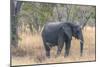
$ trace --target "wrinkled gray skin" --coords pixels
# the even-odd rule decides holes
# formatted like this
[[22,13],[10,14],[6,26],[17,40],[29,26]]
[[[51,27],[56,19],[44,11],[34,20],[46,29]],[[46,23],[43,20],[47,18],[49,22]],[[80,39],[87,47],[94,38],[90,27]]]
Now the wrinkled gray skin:
[[[83,49],[83,37],[81,27],[77,25],[71,23],[67,23],[66,21],[66,23],[58,22],[53,22],[45,24],[44,28],[42,32],[42,37],[44,45],[46,51],[46,55],[49,59],[50,57],[50,50],[53,46],[57,46],[57,55],[55,56],[59,56],[64,45],[65,42],[65,50],[64,57],[68,56],[69,54],[69,52],[71,44],[72,36],[75,37],[75,38],[80,40],[80,53],[82,54],[80,54],[82,57]],[[76,45],[75,43],[74,45]]]

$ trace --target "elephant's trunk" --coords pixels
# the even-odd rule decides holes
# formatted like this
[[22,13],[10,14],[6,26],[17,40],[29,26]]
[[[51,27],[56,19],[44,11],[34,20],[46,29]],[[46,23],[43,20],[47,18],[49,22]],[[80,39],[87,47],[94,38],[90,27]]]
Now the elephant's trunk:
[[83,41],[80,41],[80,54],[81,52],[80,56],[84,55],[83,54]]
[[[83,45],[84,45],[83,35],[80,36],[80,56],[82,56],[83,55],[83,48],[84,46]],[[82,34],[82,33],[81,33]]]

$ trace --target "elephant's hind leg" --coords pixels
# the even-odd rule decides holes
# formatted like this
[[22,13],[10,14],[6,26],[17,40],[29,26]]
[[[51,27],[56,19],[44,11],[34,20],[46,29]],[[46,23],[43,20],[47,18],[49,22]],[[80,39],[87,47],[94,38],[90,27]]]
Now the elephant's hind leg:
[[50,49],[49,45],[45,43],[44,45],[46,53],[46,55],[49,59],[50,57]]
[[58,43],[57,50],[57,56],[56,57],[60,55],[64,44],[64,39],[61,35],[58,39]]

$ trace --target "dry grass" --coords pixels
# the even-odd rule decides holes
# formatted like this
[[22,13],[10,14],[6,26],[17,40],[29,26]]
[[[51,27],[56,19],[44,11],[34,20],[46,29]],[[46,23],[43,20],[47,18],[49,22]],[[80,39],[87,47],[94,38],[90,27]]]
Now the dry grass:
[[45,51],[43,45],[42,39],[40,34],[33,34],[35,35],[27,34],[19,34],[22,39],[22,40],[19,41],[19,47],[17,48],[13,48],[12,46],[11,51],[12,57],[11,61],[12,59],[12,65],[23,65],[34,64],[38,64],[53,63],[67,62],[71,62],[84,61],[94,61],[95,59],[95,28],[87,27],[83,30],[84,39],[85,43],[84,41],[84,53],[82,57],[80,57],[80,50],[79,50],[80,48],[79,41],[73,38],[71,45],[70,54],[68,57],[64,58],[64,48],[62,51],[61,55],[59,57],[55,58],[56,52],[56,47],[53,47],[51,50],[51,57],[50,59],[46,58],[45,53]]

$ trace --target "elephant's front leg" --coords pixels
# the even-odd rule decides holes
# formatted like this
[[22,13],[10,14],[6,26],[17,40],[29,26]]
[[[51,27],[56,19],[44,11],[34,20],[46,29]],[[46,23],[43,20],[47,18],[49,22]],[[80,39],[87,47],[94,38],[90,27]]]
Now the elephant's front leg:
[[64,44],[64,40],[63,37],[60,36],[58,40],[57,52],[57,53],[56,57],[60,55]]
[[71,44],[71,40],[65,40],[65,44],[66,42],[65,47],[65,53],[64,57],[68,56],[69,54]]

